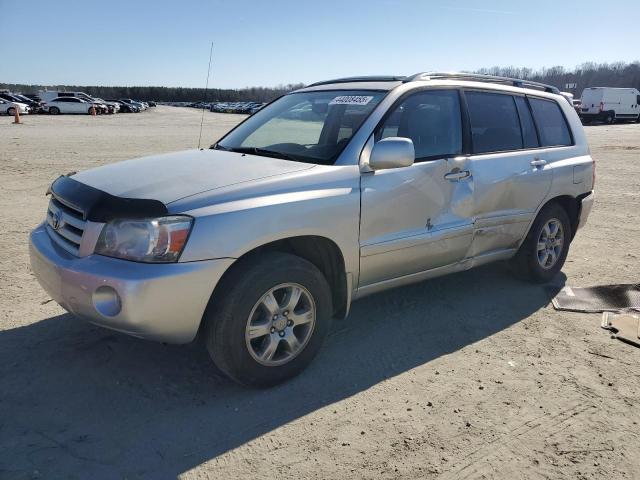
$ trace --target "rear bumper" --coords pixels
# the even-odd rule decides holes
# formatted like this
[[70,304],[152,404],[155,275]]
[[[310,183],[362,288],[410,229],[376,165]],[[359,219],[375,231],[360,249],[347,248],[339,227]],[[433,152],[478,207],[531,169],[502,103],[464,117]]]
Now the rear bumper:
[[582,228],[586,223],[593,206],[595,195],[593,191],[581,200],[580,217],[577,229]]
[[70,312],[92,323],[138,337],[171,343],[188,343],[195,338],[206,306],[215,286],[228,267],[233,263],[233,259],[223,259],[167,264],[151,264],[139,263],[96,255],[78,258],[55,246],[42,225],[32,232],[30,238],[30,257],[32,269],[40,284],[57,303]]

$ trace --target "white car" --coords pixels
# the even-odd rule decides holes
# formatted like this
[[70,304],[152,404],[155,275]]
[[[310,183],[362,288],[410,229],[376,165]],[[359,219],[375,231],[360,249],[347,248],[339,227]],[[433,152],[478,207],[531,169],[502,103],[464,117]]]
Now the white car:
[[11,116],[15,115],[15,108],[18,108],[20,114],[29,114],[29,106],[23,103],[16,102],[12,102],[5,100],[0,99],[0,112]]
[[87,114],[91,113],[90,109],[94,104],[76,97],[58,97],[47,102],[45,107],[48,112],[53,115],[64,113],[78,113]]

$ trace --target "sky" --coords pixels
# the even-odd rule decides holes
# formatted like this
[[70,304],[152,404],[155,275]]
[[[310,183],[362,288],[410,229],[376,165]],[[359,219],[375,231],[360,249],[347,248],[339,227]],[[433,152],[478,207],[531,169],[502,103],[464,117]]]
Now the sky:
[[454,71],[496,66],[524,66],[533,68],[560,65],[571,68],[586,61],[604,62],[640,60],[639,0],[539,0],[526,2],[497,0],[471,1],[383,0],[234,0],[108,0],[0,0],[0,82],[52,85],[144,85],[205,87],[210,47],[214,43],[210,87],[233,88],[310,82],[345,76],[381,74],[406,75],[422,71]]

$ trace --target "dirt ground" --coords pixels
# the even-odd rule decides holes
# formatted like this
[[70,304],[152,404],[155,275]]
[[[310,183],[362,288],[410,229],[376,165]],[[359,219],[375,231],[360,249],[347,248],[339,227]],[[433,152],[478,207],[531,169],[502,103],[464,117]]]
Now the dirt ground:
[[[600,327],[600,315],[554,312],[547,289],[515,281],[499,264],[368,297],[355,303],[349,319],[337,322],[320,355],[306,372],[287,384],[265,391],[246,390],[216,375],[205,352],[198,346],[170,346],[142,341],[95,327],[71,317],[47,297],[29,270],[27,232],[43,219],[47,202],[44,191],[59,174],[142,155],[193,148],[197,145],[200,111],[160,106],[145,113],[110,116],[25,116],[23,125],[11,125],[11,117],[0,117],[0,293],[0,479],[129,478],[240,479],[264,476],[281,479],[408,478],[465,479],[469,478],[640,479],[640,350],[610,338]],[[574,240],[564,272],[554,284],[577,286],[639,282],[640,232],[640,124],[585,127],[597,164],[597,201],[589,222]],[[242,117],[205,112],[204,145],[208,145]]]

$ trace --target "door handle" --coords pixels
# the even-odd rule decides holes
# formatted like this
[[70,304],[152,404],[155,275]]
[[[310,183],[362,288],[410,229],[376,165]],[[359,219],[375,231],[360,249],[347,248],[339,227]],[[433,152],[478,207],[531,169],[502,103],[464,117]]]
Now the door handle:
[[531,167],[532,166],[539,167],[543,166],[547,164],[546,160],[536,158],[530,162]]
[[445,179],[451,181],[458,181],[462,179],[467,178],[471,175],[470,171],[466,170],[464,171],[453,171],[446,174],[444,176]]

